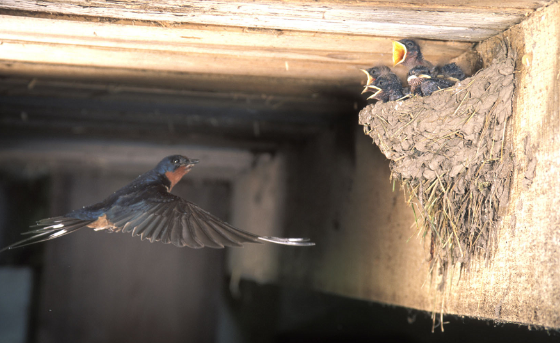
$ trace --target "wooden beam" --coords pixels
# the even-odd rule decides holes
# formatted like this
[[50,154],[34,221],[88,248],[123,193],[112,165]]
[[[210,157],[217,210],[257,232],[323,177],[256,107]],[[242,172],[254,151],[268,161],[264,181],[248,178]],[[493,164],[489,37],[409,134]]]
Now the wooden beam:
[[226,145],[267,149],[279,143],[304,139],[325,127],[354,112],[358,105],[351,101],[342,99],[305,96],[285,96],[274,94],[248,94],[240,92],[206,92],[159,88],[57,81],[4,78],[0,82],[0,134],[4,139],[39,136],[45,138],[112,138],[170,143]]
[[197,24],[319,32],[325,32],[377,36],[408,37],[445,40],[478,41],[492,36],[519,22],[536,7],[543,5],[547,1],[517,1],[508,6],[508,1],[495,5],[489,5],[484,2],[477,2],[474,6],[465,1],[457,5],[451,1],[439,1],[426,5],[419,1],[394,3],[386,2],[359,2],[354,5],[339,1],[310,2],[302,1],[296,2],[268,1],[258,2],[236,1],[160,1],[110,2],[95,0],[82,1],[66,0],[52,2],[44,1],[39,3],[31,0],[3,0],[0,9],[80,16],[88,16],[135,21],[135,20],[165,23],[192,23]]
[[[202,28],[194,26],[174,28],[130,25],[23,17],[0,15],[0,69],[2,73],[15,76],[24,75],[56,78],[56,73],[64,73],[66,78],[75,75],[83,75],[101,80],[131,78],[140,83],[153,83],[155,79],[165,79],[164,83],[173,83],[175,78],[189,81],[185,74],[205,75],[181,86],[190,89],[205,85],[206,89],[224,89],[223,81],[232,85],[225,77],[261,78],[252,89],[268,89],[271,84],[273,93],[293,92],[316,93],[329,87],[332,94],[335,88],[353,86],[355,94],[359,94],[360,84],[366,80],[359,69],[380,64],[391,65],[391,40],[386,38],[319,33],[265,30],[246,30],[238,28]],[[471,43],[430,41],[419,40],[426,58],[435,63],[446,62],[471,48]],[[398,67],[394,70],[403,77],[406,70]],[[206,81],[208,75],[214,75],[215,82]],[[237,82],[236,87],[245,87],[247,82]],[[300,87],[292,87],[297,82]]]
[[[4,42],[24,41],[47,45],[58,44],[65,46],[98,47],[110,51],[114,49],[162,51],[167,52],[171,51],[184,54],[211,54],[240,57],[255,56],[262,58],[288,60],[307,60],[334,63],[370,63],[372,54],[390,54],[392,49],[391,40],[384,38],[330,34],[286,32],[271,30],[249,30],[234,28],[211,28],[202,29],[197,26],[181,27],[177,28],[70,21],[0,15],[0,38]],[[450,43],[439,42],[432,44],[428,44],[423,51],[426,56],[456,56],[470,45],[465,43]]]
[[267,96],[271,94],[280,95],[288,95],[311,98],[321,96],[321,94],[336,94],[354,97],[362,90],[358,85],[363,80],[358,77],[351,80],[330,80],[274,77],[270,76],[257,76],[222,74],[198,73],[179,72],[171,70],[164,71],[126,68],[104,68],[96,66],[68,65],[49,63],[24,62],[11,60],[0,60],[0,75],[20,79],[26,78],[28,83],[34,79],[42,81],[56,80],[70,82],[89,83],[93,85],[104,85],[107,89],[124,86],[139,86],[151,88],[183,90],[237,94],[242,93],[257,94]]

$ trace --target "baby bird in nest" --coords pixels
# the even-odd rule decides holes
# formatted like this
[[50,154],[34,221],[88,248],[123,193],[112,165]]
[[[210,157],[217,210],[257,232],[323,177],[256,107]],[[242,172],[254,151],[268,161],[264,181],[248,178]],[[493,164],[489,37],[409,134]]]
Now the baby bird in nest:
[[361,69],[361,71],[365,73],[367,77],[367,82],[363,91],[362,90],[362,94],[368,91],[370,86],[381,76],[391,79],[398,80],[397,75],[393,73],[389,67],[385,66],[377,66],[367,69]]
[[366,70],[362,70],[368,77],[367,83],[362,93],[369,92],[375,93],[367,99],[375,99],[384,102],[397,100],[403,97],[403,88],[400,80],[387,66],[377,66]]
[[455,63],[450,63],[445,65],[436,67],[433,73],[437,78],[442,79],[453,82],[453,84],[466,78],[466,76],[462,69]]
[[407,77],[407,81],[410,88],[410,94],[413,95],[428,96],[438,90],[447,88],[453,85],[455,82],[441,78],[433,77],[432,74],[428,68],[424,66],[416,66],[409,70]]
[[417,66],[423,66],[429,68],[431,71],[434,67],[432,63],[424,59],[424,58],[419,45],[415,41],[408,39],[403,39],[399,41],[393,41],[393,62],[394,66],[401,64],[410,69]]
[[393,61],[395,66],[401,64],[408,68],[409,70],[416,67],[426,67],[429,71],[431,77],[441,79],[452,82],[451,85],[466,78],[465,74],[461,68],[455,63],[451,63],[440,66],[435,66],[430,62],[424,59],[420,46],[415,41],[408,39],[401,39],[403,40],[393,42]]

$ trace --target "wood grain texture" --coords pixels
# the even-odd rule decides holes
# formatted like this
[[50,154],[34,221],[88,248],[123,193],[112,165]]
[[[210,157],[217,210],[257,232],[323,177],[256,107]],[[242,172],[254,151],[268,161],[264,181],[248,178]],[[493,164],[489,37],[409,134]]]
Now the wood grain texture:
[[[339,155],[340,143],[316,142],[319,147],[308,151],[295,165],[302,183],[296,185],[304,195],[294,204],[286,226],[301,234],[309,235],[318,243],[314,249],[283,253],[280,257],[282,263],[273,281],[294,283],[331,293],[423,310],[437,312],[436,324],[447,314],[466,316],[552,328],[560,328],[560,215],[560,182],[557,174],[560,169],[560,91],[559,87],[560,65],[556,57],[560,47],[560,2],[538,11],[527,20],[507,30],[504,34],[480,43],[479,48],[487,63],[491,61],[498,45],[509,42],[518,53],[513,119],[508,143],[513,147],[516,162],[510,201],[499,230],[498,247],[491,261],[473,261],[469,270],[461,270],[459,265],[446,277],[450,286],[438,291],[441,274],[431,280],[428,276],[429,250],[417,236],[412,209],[406,206],[401,192],[393,192],[389,178],[388,163],[360,133],[356,140],[355,161],[346,166],[340,157],[354,156],[350,153]],[[260,282],[271,282],[260,275],[254,277]],[[307,161],[314,161],[314,170],[306,166]],[[349,180],[352,184],[346,188],[339,186]],[[244,270],[244,275],[250,275],[250,271]]]
[[[178,80],[197,79],[181,87],[222,90],[227,83],[230,90],[235,87],[249,87],[260,92],[291,92],[316,93],[326,89],[334,90],[351,86],[358,95],[360,86],[365,79],[359,69],[374,65],[391,63],[391,40],[386,38],[334,34],[265,30],[246,30],[237,28],[203,29],[197,26],[174,28],[86,22],[0,15],[0,61],[5,61],[0,66],[3,73],[14,76],[23,74],[38,77],[54,77],[58,74],[70,77],[98,78],[99,83],[108,79],[117,80],[132,79],[136,82],[146,83],[177,84]],[[436,63],[446,62],[471,48],[471,43],[457,42],[426,41],[420,40],[426,58]],[[231,82],[225,79],[229,76],[240,78],[262,78],[257,82]],[[406,69],[397,67],[395,71],[404,77]],[[295,83],[300,83],[298,87],[290,87]]]
[[446,40],[477,41],[490,37],[521,21],[525,15],[546,2],[528,1],[517,1],[508,6],[508,1],[497,5],[490,5],[480,2],[473,5],[468,2],[454,4],[450,1],[443,1],[424,3],[359,2],[354,4],[336,1],[326,2],[286,2],[276,1],[254,2],[228,1],[144,1],[119,2],[115,1],[43,1],[39,3],[29,0],[3,0],[0,9],[80,16],[87,16],[157,22],[182,23],[274,29],[352,34],[378,36],[409,37]]
[[478,48],[486,63],[492,59],[496,51],[495,46],[505,41],[510,43],[518,53],[517,58],[516,82],[517,96],[514,100],[514,116],[509,134],[516,161],[509,204],[499,234],[498,251],[491,265],[482,267],[466,281],[460,284],[461,291],[468,295],[464,298],[452,297],[448,307],[456,312],[491,318],[502,321],[519,322],[554,328],[560,328],[560,199],[560,180],[558,176],[560,168],[560,64],[558,58],[550,58],[551,54],[557,57],[560,50],[560,2],[548,7],[536,12],[530,19],[509,29],[502,35],[481,43]]

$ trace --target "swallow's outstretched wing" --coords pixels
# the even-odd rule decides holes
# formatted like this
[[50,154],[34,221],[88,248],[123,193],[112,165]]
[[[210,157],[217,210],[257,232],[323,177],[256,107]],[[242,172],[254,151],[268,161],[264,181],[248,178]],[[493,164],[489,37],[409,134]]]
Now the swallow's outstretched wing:
[[121,199],[106,207],[95,205],[71,213],[65,216],[46,219],[39,221],[36,226],[40,228],[25,233],[34,235],[29,238],[15,243],[3,250],[10,249],[57,238],[83,228],[92,228],[97,231],[104,230],[111,232],[132,233],[132,236],[140,236],[142,240],[146,239],[153,242],[171,243],[176,246],[183,247],[200,248],[204,247],[219,248],[226,246],[241,246],[246,242],[256,243],[269,242],[280,244],[298,246],[309,246],[315,244],[304,238],[282,238],[256,235],[236,228],[204,210],[195,204],[167,192],[164,187],[155,185],[145,188],[141,192],[124,195]]
[[221,220],[193,203],[162,190],[130,206],[113,206],[106,214],[107,221],[113,226],[109,230],[116,232],[132,233],[133,236],[140,236],[142,240],[147,239],[151,242],[171,243],[180,247],[187,246],[193,248],[200,248],[204,247],[221,248],[225,246],[242,246],[242,242],[261,243],[265,241],[288,245],[315,245],[306,239],[296,238],[284,238],[260,236],[240,230]]

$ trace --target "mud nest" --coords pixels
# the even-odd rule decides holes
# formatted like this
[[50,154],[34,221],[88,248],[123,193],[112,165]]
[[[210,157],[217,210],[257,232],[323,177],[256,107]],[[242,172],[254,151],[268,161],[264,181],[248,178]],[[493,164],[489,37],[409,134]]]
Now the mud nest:
[[490,258],[496,246],[496,230],[499,219],[508,202],[513,165],[511,151],[505,143],[507,123],[512,114],[512,101],[514,89],[514,53],[504,45],[502,51],[489,67],[447,89],[441,90],[428,97],[415,97],[405,100],[369,105],[360,112],[359,121],[366,132],[390,161],[391,179],[400,180],[408,201],[414,210],[417,226],[424,237],[428,238],[432,271],[434,266],[445,269],[456,262],[467,267],[474,256]]

